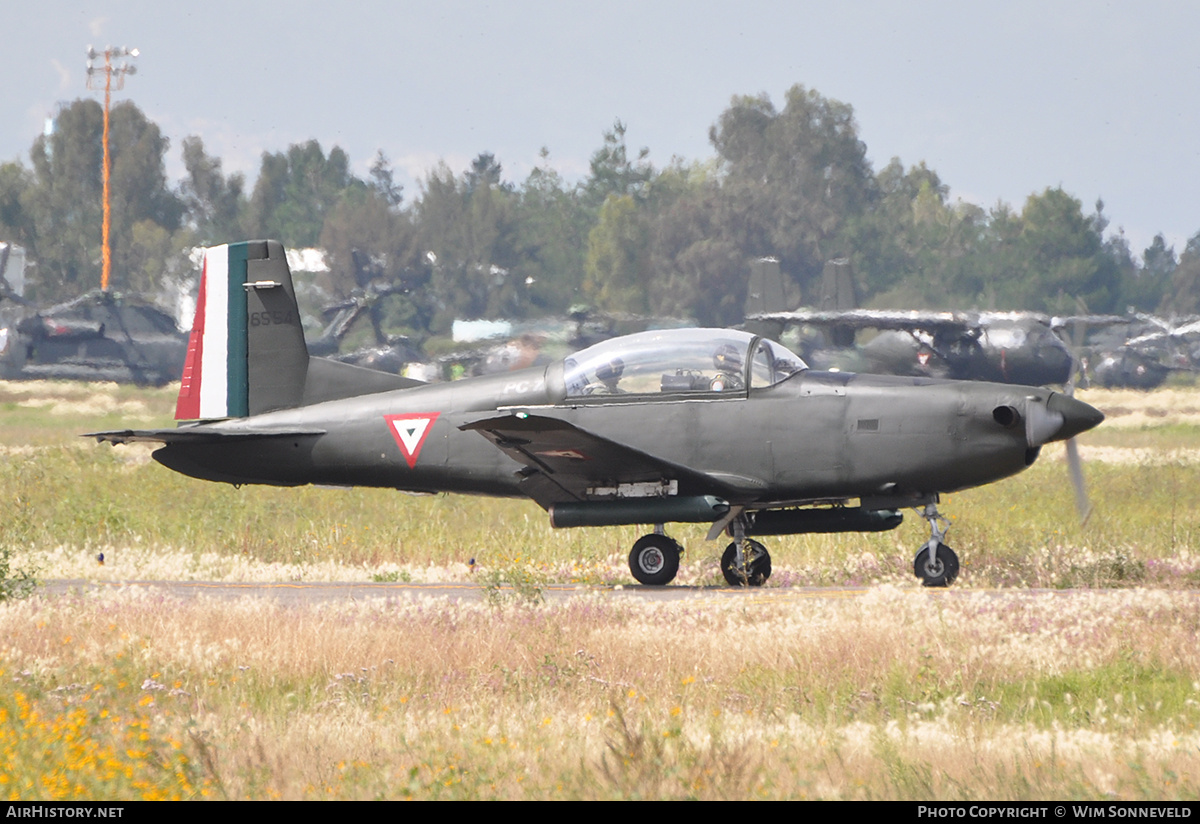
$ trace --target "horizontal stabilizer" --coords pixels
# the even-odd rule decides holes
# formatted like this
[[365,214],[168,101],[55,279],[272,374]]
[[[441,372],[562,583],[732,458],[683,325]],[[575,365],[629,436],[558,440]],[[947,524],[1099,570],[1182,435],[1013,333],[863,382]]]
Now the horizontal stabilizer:
[[165,444],[176,443],[194,444],[228,442],[240,439],[252,439],[278,437],[314,436],[326,434],[327,430],[319,428],[281,427],[264,427],[233,429],[204,426],[189,426],[170,429],[108,431],[85,434],[81,437],[95,438],[98,443],[126,444],[140,442],[161,443]]

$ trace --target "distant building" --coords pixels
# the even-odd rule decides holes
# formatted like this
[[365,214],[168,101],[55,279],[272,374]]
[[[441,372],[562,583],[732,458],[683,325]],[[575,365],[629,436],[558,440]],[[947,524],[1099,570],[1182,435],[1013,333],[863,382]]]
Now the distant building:
[[23,247],[5,242],[0,242],[0,296],[8,294],[14,294],[19,297],[24,297],[25,282],[24,273],[26,261],[26,252]]

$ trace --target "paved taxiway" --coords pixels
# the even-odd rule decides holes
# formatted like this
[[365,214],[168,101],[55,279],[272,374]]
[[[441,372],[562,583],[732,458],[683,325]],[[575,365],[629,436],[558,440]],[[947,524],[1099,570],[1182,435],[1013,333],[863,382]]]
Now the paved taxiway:
[[[73,579],[44,580],[41,591],[51,595],[63,595],[74,591],[134,587],[156,590],[176,598],[207,596],[222,599],[253,597],[267,598],[282,604],[303,605],[327,601],[381,599],[409,599],[421,597],[439,597],[451,600],[478,601],[486,598],[488,586],[470,582],[436,583],[315,582],[255,583],[185,581],[120,581]],[[666,601],[703,597],[724,598],[808,598],[852,597],[868,592],[867,588],[753,588],[668,586],[658,587],[636,585],[622,586],[601,586],[550,584],[539,588],[546,601],[558,601],[586,593],[599,593],[616,598],[637,598]]]
[[[53,596],[79,591],[133,587],[157,591],[174,598],[208,597],[229,600],[248,597],[267,598],[283,605],[307,605],[332,601],[379,599],[404,600],[427,597],[476,602],[486,599],[489,587],[483,584],[464,582],[441,583],[309,582],[252,583],[185,581],[124,581],[69,579],[44,580],[40,591]],[[646,599],[662,602],[701,598],[730,598],[779,600],[849,598],[858,597],[870,591],[871,587],[779,587],[751,588],[680,586],[602,586],[551,584],[539,588],[547,602],[562,601],[577,595],[598,593],[605,597]],[[985,590],[958,588],[924,590],[914,585],[913,592],[924,592],[933,597],[952,597],[983,593],[998,595],[1059,596],[1095,592],[1091,590],[1024,589]],[[1189,594],[1200,598],[1200,591],[1194,590]]]

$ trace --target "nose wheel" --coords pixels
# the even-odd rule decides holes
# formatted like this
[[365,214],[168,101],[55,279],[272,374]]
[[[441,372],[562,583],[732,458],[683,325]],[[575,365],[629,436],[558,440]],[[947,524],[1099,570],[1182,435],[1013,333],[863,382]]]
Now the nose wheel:
[[931,535],[930,540],[915,556],[913,568],[915,576],[921,579],[923,586],[930,587],[948,587],[956,578],[959,571],[959,561],[956,553],[942,541],[949,527],[948,521],[937,512],[936,504],[930,503],[919,514],[930,523]]
[[931,559],[930,546],[926,546],[918,553],[914,561],[914,574],[921,579],[924,586],[929,587],[947,587],[956,579],[959,569],[959,563],[956,553],[945,544],[937,543]]
[[665,534],[653,533],[644,536],[635,542],[629,557],[629,564],[632,575],[640,584],[661,586],[668,584],[676,577],[683,548],[679,543]]

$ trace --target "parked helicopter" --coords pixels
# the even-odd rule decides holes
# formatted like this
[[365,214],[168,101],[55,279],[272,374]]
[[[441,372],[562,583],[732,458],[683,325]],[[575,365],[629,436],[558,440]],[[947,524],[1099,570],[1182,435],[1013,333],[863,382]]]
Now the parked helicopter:
[[1089,377],[1094,384],[1107,388],[1153,389],[1163,384],[1172,374],[1195,374],[1200,357],[1200,320],[1193,316],[1178,318],[1165,318],[1135,312],[1122,327],[1100,328],[1088,341]]
[[[1058,330],[1077,324],[1128,324],[1128,318],[1108,315],[1057,317],[1031,312],[992,312],[853,309],[829,311],[802,309],[790,312],[759,313],[748,317],[748,321],[780,325],[802,325],[841,330],[853,332],[868,328],[881,331],[855,355],[874,373],[951,378],[957,380],[978,380],[1026,385],[1065,384],[1070,380],[1075,361],[1069,348],[1059,336]],[[821,346],[822,351],[814,351],[814,359],[827,359],[837,350]]]
[[180,331],[171,315],[142,299],[108,291],[95,290],[67,302],[38,310],[24,295],[25,251],[20,247],[0,242],[0,380],[54,379],[97,380],[160,386],[176,378],[182,368],[188,336]]
[[94,290],[70,301],[36,311],[24,307],[23,316],[9,317],[0,330],[0,377],[7,380],[56,379],[134,383],[139,385],[162,386],[178,377],[186,355],[187,335],[179,330],[172,316],[144,300],[107,291]]
[[729,584],[760,585],[770,576],[771,556],[755,536],[812,532],[884,531],[900,525],[902,508],[915,508],[930,525],[930,538],[915,555],[914,572],[927,586],[948,586],[959,572],[957,556],[944,542],[947,524],[936,508],[940,494],[990,483],[1031,466],[1044,443],[1072,438],[1103,420],[1099,411],[1061,392],[1025,386],[818,372],[777,342],[741,330],[676,328],[610,339],[543,367],[435,385],[308,356],[283,247],[275,241],[252,241],[208,249],[176,413],[178,428],[91,433],[101,443],[157,442],[156,461],[191,477],[233,484],[365,486],[531,498],[548,511],[553,527],[653,524],[656,528],[633,544],[629,559],[632,575],[643,584],[664,585],[676,577],[682,546],[663,531],[668,522],[710,523],[709,540],[726,531],[732,538],[720,563]]
[[[745,310],[746,328],[777,340],[792,342],[810,365],[835,370],[1033,385],[1068,384],[1078,364],[1061,335],[1070,330],[1079,333],[1091,327],[1129,327],[1129,317],[1108,315],[1053,316],[1034,312],[1002,312],[859,309],[858,292],[848,259],[827,260],[812,307],[780,312],[778,307],[786,302],[784,280],[777,261],[768,257],[752,262]],[[863,346],[855,342],[859,332],[872,329],[878,333]]]

